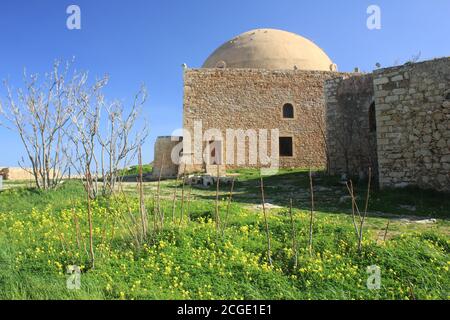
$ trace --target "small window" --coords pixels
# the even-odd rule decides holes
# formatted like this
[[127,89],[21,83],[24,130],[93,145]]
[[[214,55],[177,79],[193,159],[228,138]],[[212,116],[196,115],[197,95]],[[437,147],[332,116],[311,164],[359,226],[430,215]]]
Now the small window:
[[283,118],[288,119],[293,119],[294,117],[294,108],[292,104],[288,103],[283,106]]
[[450,101],[450,93],[449,91],[446,95],[445,99],[448,101]]
[[376,116],[375,103],[372,103],[370,107],[369,108],[369,128],[370,132],[376,132],[377,127],[376,120]]
[[293,138],[291,137],[280,137],[279,140],[279,152],[281,157],[292,157],[293,155]]
[[220,61],[218,61],[216,65],[216,68],[223,69],[227,68],[226,67],[226,62],[222,60]]

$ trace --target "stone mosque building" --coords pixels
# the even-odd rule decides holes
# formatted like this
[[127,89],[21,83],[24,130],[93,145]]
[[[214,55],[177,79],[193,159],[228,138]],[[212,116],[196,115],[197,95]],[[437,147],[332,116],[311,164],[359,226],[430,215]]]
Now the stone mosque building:
[[[271,29],[256,29],[242,34],[228,41],[211,54],[200,69],[184,68],[183,137],[159,137],[155,145],[154,175],[168,177],[184,172],[213,172],[218,164],[221,170],[240,167],[264,167],[267,163],[260,157],[254,157],[250,135],[241,144],[226,140],[236,138],[227,134],[227,130],[234,129],[246,134],[251,130],[279,130],[275,141],[271,135],[259,136],[258,145],[267,144],[268,153],[276,153],[280,168],[327,168],[330,173],[366,176],[369,166],[382,187],[390,186],[399,187],[410,185],[450,191],[450,58],[446,58],[377,70],[370,74],[338,72],[337,66],[324,51],[311,41],[293,33]],[[189,164],[179,165],[169,160],[175,149]],[[202,143],[194,143],[199,131]],[[244,159],[237,159],[237,154],[244,154]]]
[[[321,168],[326,166],[324,114],[325,110],[324,89],[325,81],[344,75],[337,72],[337,67],[323,50],[309,40],[298,35],[285,31],[269,29],[259,29],[244,33],[228,41],[211,54],[200,69],[184,69],[184,88],[183,129],[194,133],[195,122],[201,120],[203,132],[211,128],[221,130],[223,140],[215,137],[197,148],[206,149],[207,144],[213,144],[211,153],[217,159],[212,159],[210,163],[197,163],[187,167],[186,172],[204,172],[209,164],[228,163],[227,168],[244,167],[259,167],[262,163],[250,164],[249,157],[249,140],[245,142],[246,153],[245,164],[238,164],[237,159],[225,159],[227,154],[226,129],[242,130],[257,129],[279,129],[279,160],[281,168],[302,167],[312,167]],[[154,167],[157,175],[163,159],[170,159],[169,151],[179,142],[171,141],[170,137],[161,137],[156,144]],[[185,147],[183,153],[186,158],[193,157],[196,152],[201,154],[203,150],[195,150],[193,133],[189,141],[183,140]],[[166,163],[163,174],[175,174],[178,170],[175,165],[168,168]]]

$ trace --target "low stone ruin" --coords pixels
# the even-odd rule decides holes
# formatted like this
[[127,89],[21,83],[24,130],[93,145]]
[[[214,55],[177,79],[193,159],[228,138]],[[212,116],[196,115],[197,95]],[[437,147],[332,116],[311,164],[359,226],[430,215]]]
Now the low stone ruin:
[[189,175],[187,178],[187,184],[194,186],[199,186],[207,188],[213,186],[217,184],[217,179],[219,179],[220,186],[221,185],[231,185],[232,181],[233,181],[233,177],[224,176],[220,176],[218,177],[207,174],[203,175]]

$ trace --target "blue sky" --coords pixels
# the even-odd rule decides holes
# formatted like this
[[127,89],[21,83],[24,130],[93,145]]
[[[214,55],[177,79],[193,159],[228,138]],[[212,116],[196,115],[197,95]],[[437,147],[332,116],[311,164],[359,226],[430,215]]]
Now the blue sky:
[[[420,51],[422,60],[450,55],[450,1],[446,0],[370,0],[343,0],[339,1],[323,0],[230,0],[224,1],[202,0],[94,0],[1,0],[0,5],[0,79],[9,78],[14,85],[19,85],[24,66],[30,72],[42,73],[49,70],[54,59],[69,59],[75,55],[77,69],[89,70],[91,76],[101,76],[106,73],[110,75],[111,80],[106,91],[109,98],[117,98],[129,103],[141,83],[145,83],[149,91],[149,99],[143,115],[150,120],[151,134],[145,146],[144,159],[147,163],[153,159],[153,142],[158,135],[168,135],[182,126],[182,63],[187,63],[189,67],[200,67],[209,54],[224,42],[238,34],[254,28],[278,28],[297,33],[312,40],[325,50],[341,71],[352,71],[355,66],[370,72],[378,61],[383,67],[405,62]],[[0,166],[16,166],[24,151],[17,136],[0,127],[0,143],[2,150],[0,157]],[[382,12],[382,30],[369,31],[366,26],[366,8],[372,4],[380,5]],[[71,30],[66,29],[66,9],[71,3],[81,7],[82,30]],[[5,89],[0,87],[0,101],[5,99]]]

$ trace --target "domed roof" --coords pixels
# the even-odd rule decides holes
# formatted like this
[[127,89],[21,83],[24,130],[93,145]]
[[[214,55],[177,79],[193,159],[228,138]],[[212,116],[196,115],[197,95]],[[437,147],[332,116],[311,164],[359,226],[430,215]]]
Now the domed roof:
[[248,68],[277,70],[290,69],[332,71],[336,71],[336,67],[324,51],[311,41],[294,33],[273,29],[258,29],[246,32],[227,42],[217,49],[204,63],[203,68]]

